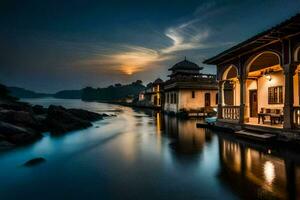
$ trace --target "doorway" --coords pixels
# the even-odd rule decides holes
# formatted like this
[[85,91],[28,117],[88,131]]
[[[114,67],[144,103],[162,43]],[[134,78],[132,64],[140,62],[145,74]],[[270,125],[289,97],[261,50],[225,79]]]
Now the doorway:
[[210,99],[211,101],[210,97],[210,93],[205,93],[205,107],[210,107],[211,103],[211,102]]
[[157,106],[158,104],[158,100],[157,96],[154,96],[154,105]]
[[250,117],[258,117],[258,109],[257,94],[257,90],[251,90],[249,91],[250,105]]

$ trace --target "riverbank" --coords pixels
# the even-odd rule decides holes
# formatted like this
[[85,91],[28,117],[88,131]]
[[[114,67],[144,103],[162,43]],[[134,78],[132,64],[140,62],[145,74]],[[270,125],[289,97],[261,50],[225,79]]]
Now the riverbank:
[[35,105],[33,106],[27,103],[9,100],[0,100],[0,149],[10,148],[30,143],[35,141],[42,137],[42,132],[49,132],[54,135],[62,134],[67,132],[86,128],[92,126],[91,122],[103,119],[109,115],[105,114],[101,114],[81,109],[67,109],[61,106],[57,106],[51,105],[47,108],[40,105]]

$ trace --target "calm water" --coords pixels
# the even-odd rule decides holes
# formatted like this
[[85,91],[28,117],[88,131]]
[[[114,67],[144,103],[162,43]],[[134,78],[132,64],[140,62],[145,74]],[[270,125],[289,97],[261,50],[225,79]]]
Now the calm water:
[[[0,199],[123,199],[228,199],[296,199],[300,199],[300,160],[296,153],[290,151],[268,147],[263,147],[243,141],[238,141],[227,134],[215,133],[208,130],[196,128],[196,120],[179,121],[175,118],[168,118],[158,113],[148,112],[120,106],[98,103],[86,103],[76,100],[35,99],[30,103],[46,105],[53,104],[87,109],[93,111],[118,115],[95,123],[93,127],[57,137],[52,137],[47,134],[39,141],[31,145],[0,153]],[[46,158],[46,162],[30,168],[20,166],[26,161],[39,156]]]

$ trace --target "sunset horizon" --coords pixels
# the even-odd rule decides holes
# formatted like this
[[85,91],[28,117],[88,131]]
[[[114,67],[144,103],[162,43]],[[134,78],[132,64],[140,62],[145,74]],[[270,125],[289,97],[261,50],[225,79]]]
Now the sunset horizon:
[[[191,1],[187,4],[177,0],[171,5],[163,1],[138,3],[134,1],[127,2],[117,1],[109,3],[102,3],[95,1],[76,1],[72,3],[64,2],[57,4],[50,1],[34,2],[3,1],[1,6],[2,24],[0,30],[2,43],[0,50],[2,56],[0,74],[0,81],[10,86],[16,86],[40,92],[52,93],[64,89],[80,89],[87,86],[98,87],[106,87],[115,83],[127,84],[136,80],[143,80],[146,85],[157,77],[167,80],[168,70],[173,64],[182,60],[186,57],[204,68],[202,73],[216,73],[215,67],[204,65],[202,61],[244,40],[249,36],[267,29],[273,25],[295,15],[299,6],[296,0],[285,3],[281,1],[257,1],[254,5],[253,1],[238,2],[232,1],[225,2],[219,1]],[[291,8],[283,11],[282,6]]]
[[5,0],[0,3],[0,200],[7,200],[99,200],[187,200],[238,200],[271,199],[300,200],[300,0],[173,0],[113,0],[109,1],[95,0]]

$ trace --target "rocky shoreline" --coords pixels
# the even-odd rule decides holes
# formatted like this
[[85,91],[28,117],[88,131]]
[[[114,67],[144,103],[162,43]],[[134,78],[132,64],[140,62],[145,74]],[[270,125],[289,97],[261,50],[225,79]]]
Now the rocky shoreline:
[[92,126],[91,122],[103,119],[103,118],[109,116],[105,114],[100,114],[80,109],[67,109],[61,106],[57,106],[51,105],[47,108],[39,105],[32,106],[26,103],[15,101],[0,101],[0,149],[13,147],[30,143],[42,137],[42,132],[49,132],[54,135],[62,134],[67,132],[86,128]]

